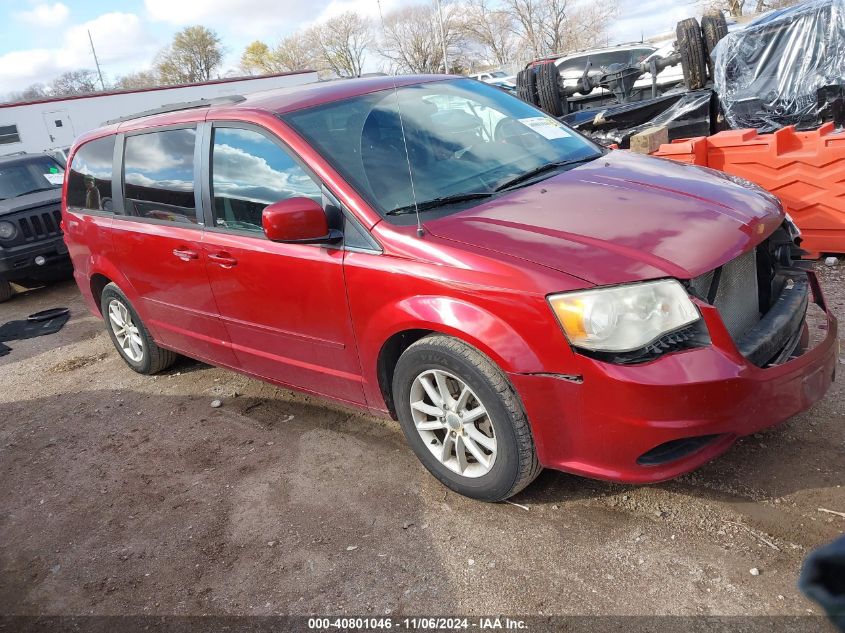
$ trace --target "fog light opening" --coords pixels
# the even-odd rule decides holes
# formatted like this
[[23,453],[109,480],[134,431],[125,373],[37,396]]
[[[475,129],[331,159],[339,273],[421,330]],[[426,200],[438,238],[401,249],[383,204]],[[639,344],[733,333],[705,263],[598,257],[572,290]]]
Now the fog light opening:
[[34,260],[35,264],[39,266],[43,266],[46,262],[47,261],[45,257],[43,256],[36,256]]

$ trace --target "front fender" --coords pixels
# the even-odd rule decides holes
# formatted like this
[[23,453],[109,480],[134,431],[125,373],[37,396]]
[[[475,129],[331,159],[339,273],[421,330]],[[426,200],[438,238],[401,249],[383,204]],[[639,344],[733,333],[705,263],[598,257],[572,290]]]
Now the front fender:
[[372,407],[384,411],[388,409],[379,385],[378,370],[379,356],[384,346],[394,335],[411,330],[425,330],[455,337],[474,347],[486,355],[504,372],[528,372],[541,371],[542,361],[525,339],[510,325],[489,311],[468,301],[444,296],[416,295],[384,306],[368,315],[365,324],[357,329],[366,397]]

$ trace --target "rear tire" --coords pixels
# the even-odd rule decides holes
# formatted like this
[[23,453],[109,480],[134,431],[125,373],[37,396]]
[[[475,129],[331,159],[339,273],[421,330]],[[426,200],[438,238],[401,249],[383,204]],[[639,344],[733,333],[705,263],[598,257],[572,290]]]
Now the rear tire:
[[103,290],[101,298],[101,310],[110,338],[126,364],[136,372],[147,375],[155,374],[171,366],[178,357],[176,353],[158,346],[153,340],[134,308],[124,294],[116,284],[108,283]]
[[678,22],[676,29],[677,44],[681,57],[681,63],[685,84],[689,90],[697,90],[705,86],[707,75],[707,66],[702,35],[698,21],[694,18],[688,18]]
[[712,55],[714,49],[716,45],[728,32],[727,22],[721,11],[710,13],[703,16],[701,22],[708,73],[711,80],[715,80],[715,74],[714,61]]
[[[503,372],[482,353],[458,339],[441,335],[431,335],[421,339],[404,351],[396,366],[392,383],[393,397],[401,426],[409,444],[426,469],[451,490],[468,497],[491,502],[503,500],[517,493],[534,480],[542,469],[538,461],[532,434],[521,402]],[[449,399],[443,397],[445,388]]]
[[536,76],[532,68],[527,68],[518,72],[516,78],[517,96],[524,101],[533,105],[538,105],[538,98],[536,80]]
[[0,303],[4,302],[10,299],[14,293],[10,282],[4,280],[0,280]]
[[539,67],[536,80],[539,103],[540,107],[549,114],[555,117],[559,117],[565,114],[561,98],[560,83],[561,78],[557,66],[553,63],[546,63]]

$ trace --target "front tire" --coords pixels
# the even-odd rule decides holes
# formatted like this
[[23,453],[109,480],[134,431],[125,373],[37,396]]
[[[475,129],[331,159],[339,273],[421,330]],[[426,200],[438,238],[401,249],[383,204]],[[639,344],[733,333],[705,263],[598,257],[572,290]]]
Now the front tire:
[[160,347],[155,343],[134,308],[124,294],[116,284],[110,282],[103,290],[101,298],[101,309],[110,338],[126,364],[136,372],[147,375],[155,374],[171,366],[178,357],[175,353]]
[[517,493],[533,481],[541,471],[528,421],[518,396],[501,370],[479,351],[452,337],[432,334],[412,344],[399,359],[393,377],[393,397],[400,423],[408,443],[425,467],[448,488],[470,498],[491,502],[503,500]]

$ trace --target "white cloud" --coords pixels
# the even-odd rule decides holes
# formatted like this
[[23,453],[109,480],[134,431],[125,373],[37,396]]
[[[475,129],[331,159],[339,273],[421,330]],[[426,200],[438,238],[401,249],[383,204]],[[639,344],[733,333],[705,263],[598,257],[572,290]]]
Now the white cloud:
[[326,0],[315,0],[311,2],[268,2],[268,0],[178,0],[145,0],[145,10],[152,21],[168,23],[178,27],[200,24],[205,25],[229,36],[246,37],[253,39],[271,38],[275,39],[293,31],[301,23],[309,19],[324,4]]
[[53,4],[39,4],[27,11],[22,11],[15,14],[16,18],[33,26],[49,28],[55,28],[65,23],[69,16],[70,12],[69,8],[61,2],[57,2]]
[[145,67],[160,45],[147,31],[139,16],[131,13],[114,12],[101,15],[94,19],[65,29],[63,38],[55,48],[42,48],[11,52],[0,56],[0,86],[9,92],[20,90],[33,83],[47,83],[60,74],[69,70],[95,67],[88,37],[90,31],[103,72],[113,76],[119,73],[111,72],[113,68],[135,67],[140,68]]
[[[318,16],[313,22],[320,22],[346,12],[353,11],[375,20],[379,20],[379,4],[374,0],[331,0]],[[382,0],[381,5],[382,12],[386,14],[403,4],[402,0]]]
[[66,32],[60,54],[68,58],[68,65],[74,67],[91,66],[93,63],[88,36],[90,32],[101,64],[117,63],[137,59],[149,60],[159,46],[147,31],[140,17],[132,13],[113,12],[101,15],[95,19],[70,28]]
[[610,42],[626,42],[639,41],[642,37],[647,39],[652,37],[664,35],[673,39],[677,22],[688,17],[695,17],[701,19],[703,4],[697,0],[689,2],[678,2],[674,0],[623,0],[620,4],[618,18],[610,25]]

